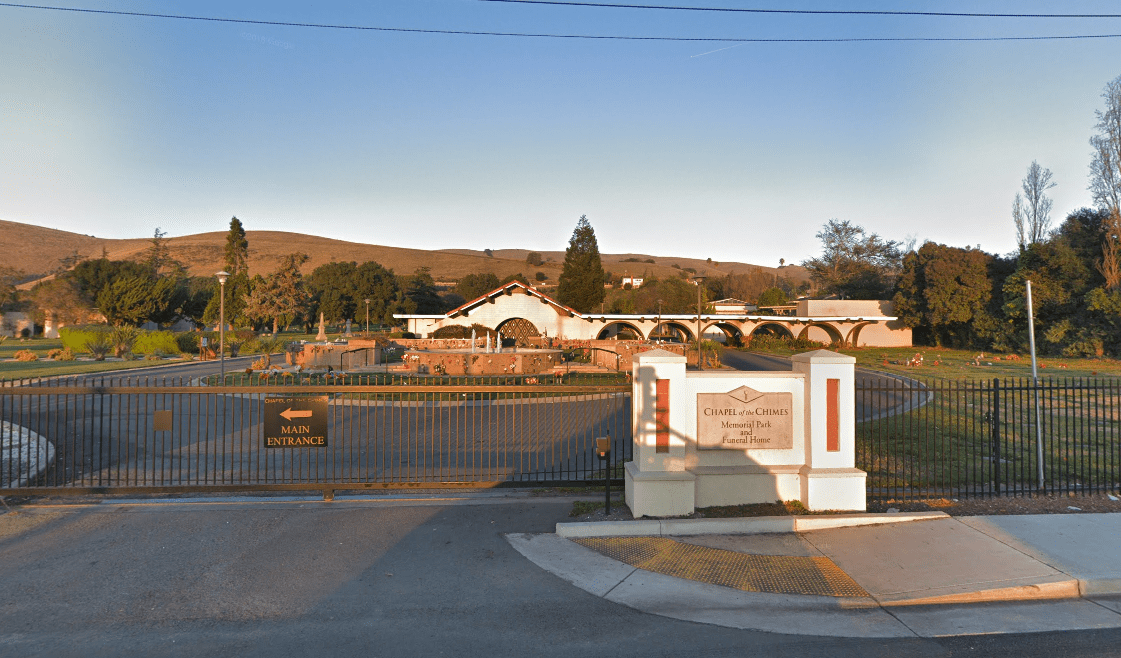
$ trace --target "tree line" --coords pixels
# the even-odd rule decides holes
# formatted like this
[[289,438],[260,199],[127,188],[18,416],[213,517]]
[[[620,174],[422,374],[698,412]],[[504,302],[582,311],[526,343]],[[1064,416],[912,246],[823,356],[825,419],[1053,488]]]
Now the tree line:
[[1052,202],[1046,192],[1055,186],[1052,172],[1033,160],[1012,203],[1012,222],[1017,242],[1017,252],[1006,255],[990,254],[978,249],[926,242],[917,248],[881,238],[845,221],[830,220],[818,234],[824,253],[804,263],[818,292],[859,299],[893,298],[896,314],[913,330],[916,342],[931,345],[1019,352],[1028,348],[1027,284],[1030,280],[1038,344],[1041,352],[1071,356],[1121,356],[1121,77],[1107,83],[1102,95],[1106,107],[1096,111],[1096,132],[1089,141],[1092,147],[1089,186],[1096,207],[1073,210],[1053,229],[1051,223]]
[[217,324],[222,307],[221,289],[225,291],[225,316],[230,325],[277,331],[296,324],[310,330],[321,314],[330,323],[343,323],[348,320],[362,325],[368,316],[371,324],[391,324],[395,313],[442,313],[446,306],[427,268],[420,268],[411,275],[400,276],[376,262],[333,262],[321,265],[305,276],[300,269],[309,259],[305,253],[292,253],[281,257],[274,272],[250,276],[248,268],[249,244],[241,220],[232,217],[224,249],[224,269],[229,275],[223,288],[215,276],[188,276],[185,267],[171,257],[164,233],[157,228],[149,246],[140,260],[111,260],[103,253],[101,258],[85,260],[33,288],[22,304],[41,324],[48,316],[58,324],[84,324],[100,314],[114,326],[137,325],[149,322],[165,325],[182,318],[200,326]]

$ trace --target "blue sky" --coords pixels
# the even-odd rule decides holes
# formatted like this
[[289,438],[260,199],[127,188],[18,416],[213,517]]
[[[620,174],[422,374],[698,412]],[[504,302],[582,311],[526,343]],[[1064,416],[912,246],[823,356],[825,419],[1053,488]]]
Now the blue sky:
[[[1053,223],[1091,200],[1086,188],[1091,136],[1104,85],[1121,74],[1121,39],[982,42],[746,43],[549,39],[340,30],[179,20],[0,7],[0,218],[105,237],[148,237],[158,225],[172,236],[225,229],[234,214],[251,230],[285,230],[398,247],[563,250],[580,215],[588,215],[604,252],[633,252],[759,263],[798,262],[820,251],[815,234],[829,218],[849,220],[889,239],[915,238],[1006,253],[1016,246],[1009,208],[1032,159],[1055,172]],[[54,6],[242,19],[428,29],[648,36],[764,38],[949,37],[1121,34],[1121,19],[1055,19],[768,15],[523,5],[462,0],[297,3],[88,1]],[[1121,13],[1116,1],[877,1],[678,0],[678,6],[1037,13]]]

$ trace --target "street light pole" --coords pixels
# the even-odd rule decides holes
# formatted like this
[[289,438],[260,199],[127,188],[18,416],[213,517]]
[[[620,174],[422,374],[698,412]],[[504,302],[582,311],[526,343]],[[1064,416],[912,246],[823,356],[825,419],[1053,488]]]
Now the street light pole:
[[216,275],[220,284],[220,371],[222,384],[224,384],[224,376],[225,372],[224,363],[225,354],[224,345],[225,326],[224,309],[224,287],[230,273],[223,271],[219,271]]
[[659,299],[657,300],[658,314],[658,320],[657,325],[655,329],[655,334],[661,337],[662,333],[661,325],[662,323],[661,317],[663,300]]
[[369,298],[365,298],[366,310],[366,337],[369,338],[369,305],[371,300]]
[[694,279],[698,289],[697,296],[697,345],[698,369],[703,370],[703,355],[701,349],[701,340],[702,322],[701,318],[702,306],[702,286],[703,282],[706,277],[702,276],[695,276]]

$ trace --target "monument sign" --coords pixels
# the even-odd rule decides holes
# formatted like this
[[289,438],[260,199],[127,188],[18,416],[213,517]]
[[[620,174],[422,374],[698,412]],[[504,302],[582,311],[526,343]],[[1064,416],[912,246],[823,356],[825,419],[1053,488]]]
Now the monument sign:
[[697,449],[791,449],[793,445],[793,396],[790,392],[762,393],[744,385],[728,393],[697,393]]

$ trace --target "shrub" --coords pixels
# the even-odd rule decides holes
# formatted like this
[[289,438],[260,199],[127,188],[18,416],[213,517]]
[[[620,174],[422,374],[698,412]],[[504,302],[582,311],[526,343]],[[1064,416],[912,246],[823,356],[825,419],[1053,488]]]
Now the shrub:
[[115,356],[128,360],[132,360],[134,346],[139,336],[140,332],[138,328],[132,326],[122,325],[123,326],[114,327],[110,333],[110,338],[114,346]]
[[152,331],[148,332],[142,332],[138,335],[132,349],[137,353],[151,354],[158,353],[162,355],[171,354],[180,354],[181,350],[175,333],[170,331]]
[[110,337],[107,332],[94,332],[86,341],[82,348],[87,352],[97,361],[103,361],[109,352],[113,345]]
[[86,347],[87,342],[97,334],[107,334],[112,329],[105,325],[83,325],[81,326],[67,326],[60,328],[59,333],[63,348],[67,348],[73,351],[78,352],[88,351]]
[[25,349],[15,352],[14,357],[17,361],[27,362],[31,361],[35,361],[39,358],[34,352]]
[[75,356],[73,352],[70,348],[64,348],[60,349],[53,349],[48,352],[48,357],[57,361],[71,361],[75,360]]
[[203,334],[200,332],[179,332],[174,335],[178,353],[185,354],[198,354],[200,346],[199,339]]

